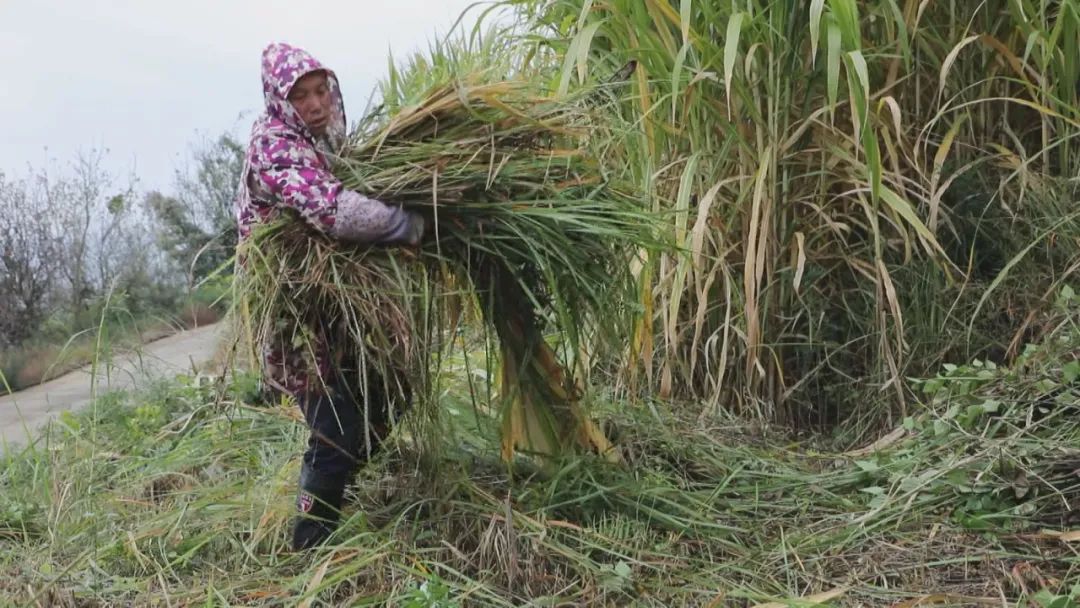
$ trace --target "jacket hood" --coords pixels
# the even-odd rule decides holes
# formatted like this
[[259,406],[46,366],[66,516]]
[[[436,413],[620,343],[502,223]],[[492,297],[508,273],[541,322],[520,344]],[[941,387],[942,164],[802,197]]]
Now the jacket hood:
[[304,50],[281,42],[276,42],[268,45],[262,52],[262,82],[266,111],[269,116],[280,121],[287,127],[300,133],[313,142],[315,138],[306,126],[288,99],[289,92],[299,79],[312,72],[322,71],[326,74],[331,97],[331,118],[327,131],[330,140],[336,144],[343,140],[345,133],[345,116],[342,96],[336,74]]

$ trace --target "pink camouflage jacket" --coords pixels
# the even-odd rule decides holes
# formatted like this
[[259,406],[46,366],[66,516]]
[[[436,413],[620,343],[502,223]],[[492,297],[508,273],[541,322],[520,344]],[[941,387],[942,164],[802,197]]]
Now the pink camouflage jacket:
[[[271,43],[262,53],[262,77],[265,111],[254,123],[236,203],[239,238],[241,243],[249,236],[255,224],[275,218],[284,209],[293,209],[310,225],[335,239],[355,243],[416,243],[424,225],[418,216],[346,189],[331,173],[326,154],[337,150],[344,143],[346,126],[343,102],[337,77],[307,52],[283,43]],[[291,337],[299,328],[286,328],[276,339],[261,345],[264,382],[278,390],[298,397],[312,387],[312,373],[323,379],[329,379],[332,346],[324,328],[307,328],[314,338],[311,350],[294,347]],[[314,70],[326,73],[332,104],[332,116],[325,137],[315,138],[288,100],[289,91],[300,78]]]

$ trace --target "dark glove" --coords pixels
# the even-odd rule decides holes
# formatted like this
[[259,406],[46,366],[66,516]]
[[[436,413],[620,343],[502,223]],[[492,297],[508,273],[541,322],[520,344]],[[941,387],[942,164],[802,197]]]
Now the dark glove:
[[404,240],[405,244],[412,246],[418,246],[422,241],[425,234],[426,223],[424,217],[419,213],[412,211],[407,211],[408,225]]

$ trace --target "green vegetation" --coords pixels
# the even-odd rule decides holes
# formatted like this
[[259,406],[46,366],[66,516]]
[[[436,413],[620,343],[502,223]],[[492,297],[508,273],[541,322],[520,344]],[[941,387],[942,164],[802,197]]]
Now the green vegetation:
[[362,474],[349,494],[345,523],[331,545],[308,555],[289,554],[286,537],[305,428],[291,404],[253,405],[254,379],[244,374],[225,385],[210,377],[187,377],[142,394],[104,395],[89,412],[64,416],[35,446],[6,456],[0,474],[0,586],[14,605],[357,605],[476,606],[551,605],[733,606],[827,593],[832,605],[891,605],[932,595],[937,605],[1000,605],[1002,595],[1021,606],[1067,606],[1080,599],[1075,506],[1080,497],[1080,400],[1075,352],[1080,346],[1080,299],[1067,294],[1068,319],[1008,369],[982,363],[947,368],[939,375],[913,385],[927,402],[875,449],[843,454],[818,440],[792,443],[781,429],[757,427],[728,414],[701,420],[686,404],[635,406],[599,395],[593,405],[627,461],[615,466],[597,457],[568,459],[546,474],[520,461],[509,471],[499,460],[496,407],[469,401],[468,374],[483,374],[483,341],[468,339],[470,358],[455,352],[444,365],[445,449],[420,458],[409,435]]
[[[505,0],[518,19],[507,28],[461,36],[393,68],[381,87],[383,106],[364,121],[357,142],[390,125],[424,132],[378,149],[360,146],[337,166],[368,192],[426,206],[437,192],[450,204],[470,203],[478,181],[533,187],[566,206],[515,208],[490,218],[513,242],[479,231],[464,204],[438,228],[501,259],[536,258],[543,278],[524,287],[573,285],[590,305],[579,309],[537,306],[544,336],[587,387],[583,403],[619,452],[620,464],[589,454],[565,454],[541,468],[522,456],[505,460],[502,404],[489,391],[506,360],[481,324],[483,306],[427,308],[449,285],[427,283],[434,273],[405,275],[427,251],[382,256],[364,280],[342,280],[335,270],[364,260],[317,240],[295,249],[309,271],[293,276],[267,264],[260,276],[269,282],[369,306],[364,319],[403,309],[434,357],[422,371],[432,427],[398,426],[392,448],[361,473],[332,544],[307,554],[290,554],[286,540],[305,428],[293,403],[259,403],[256,379],[240,367],[160,385],[149,392],[104,395],[86,412],[65,415],[32,445],[4,455],[0,472],[0,594],[16,605],[382,605],[421,606],[605,605],[674,606],[1015,606],[1061,608],[1080,604],[1080,301],[1073,289],[1080,262],[1080,57],[1080,1],[758,0]],[[587,205],[576,186],[555,195],[532,180],[538,159],[492,155],[494,135],[521,124],[496,119],[483,143],[460,125],[491,117],[492,99],[468,96],[485,70],[526,84],[534,99],[562,103],[592,94],[620,136],[589,139],[595,169],[643,199],[663,224],[648,240],[620,233],[639,255],[618,252],[633,304],[611,312],[619,348],[607,348],[585,313],[605,310],[576,280],[596,276],[564,234]],[[478,114],[434,129],[423,117],[435,100]],[[280,225],[264,238],[296,238]],[[444,174],[439,155],[465,172]],[[461,258],[434,255],[431,269]]]
[[641,127],[625,158],[656,206],[674,214],[671,230],[681,250],[652,256],[641,274],[640,298],[645,310],[625,375],[646,393],[703,400],[708,408],[727,408],[758,419],[782,421],[806,428],[841,425],[852,443],[903,417],[914,397],[902,379],[928,373],[943,362],[1015,355],[1014,336],[1029,340],[1042,330],[1041,316],[1079,258],[1076,175],[1080,174],[1080,59],[1080,5],[1075,1],[992,0],[973,4],[908,0],[796,0],[732,2],[709,0],[512,0],[529,17],[522,29],[533,44],[526,55],[554,89],[603,79],[630,60],[638,61],[624,110]]
[[140,203],[131,185],[122,194],[113,194],[117,179],[103,168],[105,153],[97,150],[82,156],[66,170],[41,169],[29,179],[13,179],[0,172],[0,375],[0,393],[25,388],[91,362],[101,342],[116,350],[135,347],[179,329],[212,323],[228,309],[229,273],[236,240],[232,203],[244,150],[227,135],[192,150],[193,168],[176,172],[175,197],[151,191]]
[[60,313],[45,322],[32,338],[0,351],[0,394],[24,389],[52,379],[88,364],[108,353],[101,352],[103,347],[115,352],[131,350],[180,330],[204,326],[218,321],[228,310],[228,281],[211,280],[192,292],[189,296],[176,299],[163,307],[151,307],[146,299],[121,293],[91,303],[85,312],[72,319]]

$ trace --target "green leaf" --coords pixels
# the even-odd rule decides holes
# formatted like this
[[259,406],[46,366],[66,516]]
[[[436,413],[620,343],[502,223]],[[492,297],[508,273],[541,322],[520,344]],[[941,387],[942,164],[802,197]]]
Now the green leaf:
[[858,460],[854,462],[857,467],[866,472],[875,472],[880,470],[880,466],[876,462],[868,460]]
[[1024,53],[1022,59],[1023,63],[1027,63],[1034,48],[1041,40],[1042,32],[1038,30],[1033,30],[1028,35]]
[[881,194],[882,200],[907,222],[928,245],[928,246],[945,257],[944,251],[934,236],[922,221],[916,214],[911,205],[904,199],[887,187],[883,186],[881,189]]
[[864,151],[866,155],[866,161],[868,176],[871,186],[871,199],[875,204],[879,198],[882,185],[882,178],[883,172],[880,152],[876,135],[873,129],[868,128],[863,131],[863,136],[862,136]]
[[893,15],[893,20],[898,30],[897,35],[904,64],[907,69],[911,69],[911,62],[912,58],[908,33],[907,26],[900,8],[895,0],[887,0],[888,6]]
[[1075,605],[1070,597],[1066,596],[1056,595],[1044,588],[1036,593],[1032,598],[1037,604],[1043,608],[1074,608]]
[[587,59],[591,46],[591,42],[596,32],[605,21],[601,20],[590,24],[581,30],[572,40],[566,53],[563,64],[558,90],[558,95],[563,96],[568,92],[573,69],[576,68],[580,83],[584,82],[587,72]]
[[820,32],[822,14],[824,6],[824,0],[812,0],[810,6],[810,23],[811,45],[811,52],[812,66],[816,61],[816,57]]
[[676,198],[675,213],[675,242],[680,252],[676,274],[672,287],[669,303],[667,331],[669,335],[675,334],[677,327],[678,313],[685,291],[686,278],[692,265],[692,261],[689,255],[689,233],[688,228],[690,200],[697,175],[697,168],[700,161],[700,154],[695,153],[688,160],[681,177],[679,190]]
[[[1067,5],[1069,10],[1063,10],[1058,19],[1064,23],[1063,36],[1065,40],[1076,41],[1080,36],[1080,4],[1074,2]],[[1080,77],[1080,59],[1073,46],[1074,52],[1062,52],[1063,72],[1058,80],[1062,87],[1068,87],[1068,83],[1076,83]],[[1068,92],[1063,93],[1067,99]]]
[[841,33],[837,25],[830,20],[827,29],[827,78],[828,98],[830,109],[834,109],[838,101],[841,42]]
[[869,78],[866,64],[861,52],[848,52],[843,57],[846,70],[849,89],[849,96],[855,112],[852,117],[855,137],[861,140],[863,131],[867,128],[868,118],[868,106],[870,97]]
[[932,395],[940,391],[944,386],[944,382],[941,378],[937,378],[926,381],[923,386],[923,390],[924,394]]
[[[583,28],[589,14],[590,14],[594,0],[585,0],[583,3],[577,19],[576,26],[579,31]],[[567,18],[572,20],[572,16],[568,14]],[[569,25],[567,22],[567,28]]]
[[844,40],[849,50],[857,50],[861,48],[861,34],[859,26],[859,22],[857,6],[854,0],[830,0],[830,6],[836,16],[843,35]]
[[674,125],[676,121],[678,103],[682,100],[681,77],[686,58],[691,46],[689,42],[683,44],[677,56],[672,70],[671,83],[671,96],[672,116],[671,120]]
[[865,96],[869,101],[870,93],[870,89],[869,74],[867,64],[863,55],[860,51],[850,51],[847,55],[850,59],[851,63],[854,67]]
[[701,159],[701,153],[695,153],[688,159],[680,179],[680,183],[676,198],[675,211],[675,238],[677,246],[681,249],[687,249],[687,239],[690,201],[698,175],[697,169]]
[[725,42],[723,61],[724,65],[725,85],[728,109],[730,115],[731,96],[733,85],[733,75],[735,62],[738,50],[740,36],[742,28],[742,24],[745,14],[741,12],[736,12],[729,19],[727,27],[727,36]]
[[688,43],[692,11],[692,0],[681,0],[680,7],[680,19],[681,33],[684,43]]
[[1065,384],[1071,384],[1075,382],[1080,375],[1080,361],[1076,361],[1075,360],[1067,363],[1063,366],[1062,371],[1063,380]]
[[584,29],[579,36],[580,39],[577,50],[577,70],[579,79],[579,83],[585,83],[587,72],[587,63],[588,55],[591,49],[591,43],[599,27],[604,24],[602,20],[591,24]]
[[959,515],[958,518],[961,525],[970,530],[988,530],[996,528],[991,522],[984,517],[979,515]]

